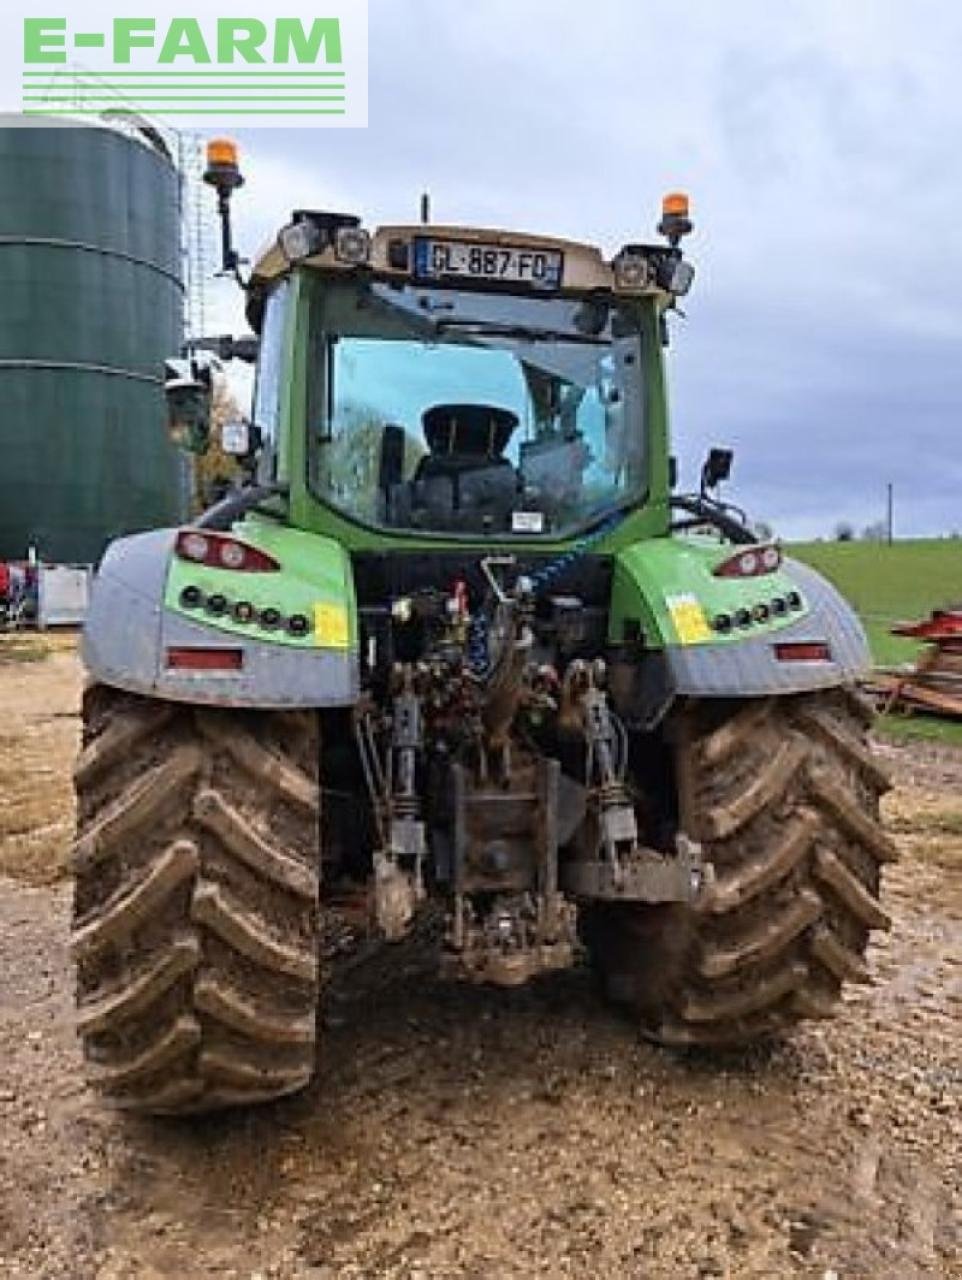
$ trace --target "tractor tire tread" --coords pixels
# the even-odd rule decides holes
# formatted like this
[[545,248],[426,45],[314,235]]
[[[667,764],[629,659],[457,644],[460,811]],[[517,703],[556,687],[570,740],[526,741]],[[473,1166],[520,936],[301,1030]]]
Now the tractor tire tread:
[[192,1114],[268,1100],[305,1087],[313,1075],[319,986],[319,808],[317,720],[268,712],[238,712],[162,704],[96,685],[84,694],[83,748],[77,770],[78,827],[74,850],[75,887],[71,948],[77,971],[77,1023],[89,1084],[111,1107],[153,1114]]
[[706,701],[679,712],[684,721],[672,734],[679,756],[681,826],[699,839],[715,874],[708,877],[703,901],[692,908],[593,908],[586,937],[613,997],[634,1007],[647,1038],[676,1047],[743,1045],[777,1037],[803,1019],[828,1017],[837,1006],[844,983],[869,981],[865,952],[873,930],[889,928],[889,918],[879,902],[883,867],[897,857],[897,848],[879,823],[878,799],[889,783],[868,742],[864,701],[850,689],[723,706]]

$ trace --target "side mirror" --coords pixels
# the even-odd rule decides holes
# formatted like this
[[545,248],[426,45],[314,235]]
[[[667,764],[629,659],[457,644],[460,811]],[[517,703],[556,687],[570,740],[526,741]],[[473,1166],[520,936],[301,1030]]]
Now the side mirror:
[[732,450],[712,447],[701,471],[701,488],[702,496],[730,477],[734,455]]
[[250,459],[262,445],[262,435],[260,429],[252,423],[242,420],[233,420],[223,424],[221,428],[221,449],[225,454],[240,459]]
[[164,392],[167,405],[168,434],[175,446],[190,453],[201,454],[206,452],[209,444],[212,395],[212,368],[195,360],[188,361],[172,360],[166,362]]
[[251,364],[257,363],[260,338],[253,334],[247,334],[237,338],[229,334],[209,335],[191,339],[186,343],[181,353],[183,357],[190,358],[196,353],[203,352],[210,353],[223,363],[236,360]]

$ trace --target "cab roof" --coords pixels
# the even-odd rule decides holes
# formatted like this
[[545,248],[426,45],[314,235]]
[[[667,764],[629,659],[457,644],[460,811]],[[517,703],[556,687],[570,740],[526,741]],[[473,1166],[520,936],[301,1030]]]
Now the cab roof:
[[[370,233],[369,255],[365,264],[347,263],[336,258],[332,237],[315,252],[292,264],[277,239],[264,246],[255,261],[251,282],[253,287],[263,289],[290,272],[294,264],[333,275],[352,274],[360,265],[380,278],[434,285],[451,283],[451,278],[417,276],[413,267],[415,241],[425,240],[464,243],[537,252],[541,250],[560,253],[562,262],[560,292],[599,293],[658,296],[667,306],[673,296],[655,282],[655,263],[669,257],[678,257],[678,251],[663,245],[627,245],[609,262],[597,247],[583,242],[537,234],[493,228],[418,223],[382,226]],[[628,253],[644,256],[652,261],[650,280],[626,286],[616,269],[618,262]],[[302,213],[294,218],[339,219],[340,215]],[[360,229],[358,219],[343,215],[342,225]],[[518,291],[527,291],[525,284],[517,284]]]

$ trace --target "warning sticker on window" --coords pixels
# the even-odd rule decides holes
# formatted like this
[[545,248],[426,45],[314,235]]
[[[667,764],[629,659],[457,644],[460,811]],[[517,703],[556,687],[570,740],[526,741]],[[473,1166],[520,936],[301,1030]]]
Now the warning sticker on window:
[[675,631],[681,644],[685,645],[701,643],[711,639],[712,633],[702,606],[694,595],[686,594],[667,597],[666,601]]
[[523,511],[517,510],[512,512],[512,533],[530,533],[539,534],[543,532],[544,522],[544,514],[539,511]]

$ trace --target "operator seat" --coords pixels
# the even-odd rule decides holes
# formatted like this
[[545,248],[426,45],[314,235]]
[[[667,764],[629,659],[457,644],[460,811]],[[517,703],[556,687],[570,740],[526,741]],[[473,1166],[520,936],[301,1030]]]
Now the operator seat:
[[470,518],[471,514],[508,517],[518,490],[519,478],[511,462],[502,454],[520,420],[511,410],[483,404],[438,404],[426,410],[422,417],[423,432],[430,452],[420,459],[414,475],[415,502],[420,496],[429,507],[437,507],[436,498],[449,495],[450,510]]

